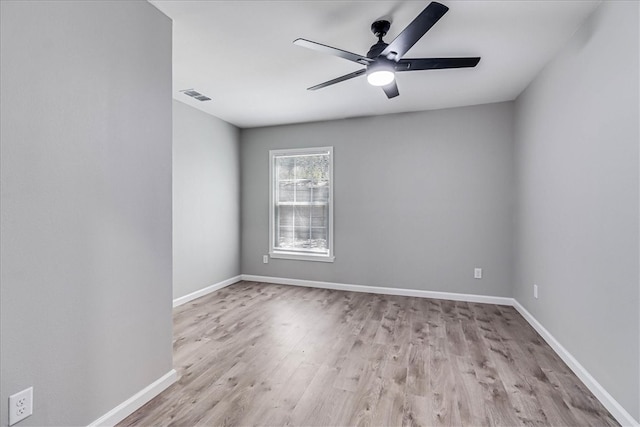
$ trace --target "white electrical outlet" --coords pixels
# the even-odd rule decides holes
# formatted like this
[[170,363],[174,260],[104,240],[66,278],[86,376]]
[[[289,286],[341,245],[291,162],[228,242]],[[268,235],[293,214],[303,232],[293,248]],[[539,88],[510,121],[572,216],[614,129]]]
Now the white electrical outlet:
[[482,268],[474,268],[474,278],[477,279],[481,279],[482,277]]
[[269,262],[269,256],[267,255],[263,255],[263,262],[264,264],[268,264]]
[[533,287],[534,298],[537,299],[538,299],[538,285],[536,284],[534,284]]
[[33,387],[24,390],[9,397],[9,425],[15,424],[33,414]]

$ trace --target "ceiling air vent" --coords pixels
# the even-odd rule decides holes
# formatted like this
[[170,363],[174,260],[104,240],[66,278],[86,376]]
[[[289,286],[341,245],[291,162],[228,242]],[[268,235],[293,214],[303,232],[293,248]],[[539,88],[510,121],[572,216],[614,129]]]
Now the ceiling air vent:
[[183,93],[200,101],[208,101],[212,99],[192,89],[187,89],[185,90],[181,90]]

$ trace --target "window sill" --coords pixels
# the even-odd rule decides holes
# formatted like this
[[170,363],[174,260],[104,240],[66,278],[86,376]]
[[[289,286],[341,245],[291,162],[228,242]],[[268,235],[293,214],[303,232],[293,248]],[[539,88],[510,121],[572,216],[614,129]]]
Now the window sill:
[[334,262],[335,256],[320,255],[304,254],[288,252],[279,252],[270,252],[269,255],[271,258],[278,259],[284,259],[305,261],[326,262]]

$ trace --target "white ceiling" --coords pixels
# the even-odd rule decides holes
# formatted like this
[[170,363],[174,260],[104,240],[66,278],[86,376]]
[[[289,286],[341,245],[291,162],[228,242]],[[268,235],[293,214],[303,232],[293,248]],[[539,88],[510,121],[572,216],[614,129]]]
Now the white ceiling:
[[[363,55],[376,40],[370,30],[371,23],[383,17],[393,23],[385,40],[388,44],[430,1],[178,1],[148,0],[173,20],[173,82],[174,98],[242,128],[445,108],[513,100],[518,96],[552,56],[557,52],[599,2],[595,1],[507,1],[441,0],[450,10],[409,52],[406,57],[482,56],[476,68],[406,72],[396,76],[401,96],[388,100],[380,88],[371,87],[363,76],[316,91],[306,91],[308,87],[362,68],[358,64],[293,45],[293,40],[301,37]],[[200,102],[182,94],[180,90],[191,88],[211,97],[212,101]]]

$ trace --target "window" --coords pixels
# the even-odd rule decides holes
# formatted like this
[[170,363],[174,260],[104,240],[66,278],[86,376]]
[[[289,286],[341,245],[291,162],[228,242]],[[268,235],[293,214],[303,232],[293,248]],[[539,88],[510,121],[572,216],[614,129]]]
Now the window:
[[334,260],[333,247],[333,147],[318,148],[283,150],[270,150],[270,257],[281,258],[330,262]]

